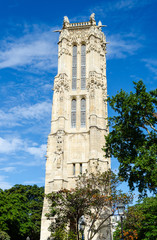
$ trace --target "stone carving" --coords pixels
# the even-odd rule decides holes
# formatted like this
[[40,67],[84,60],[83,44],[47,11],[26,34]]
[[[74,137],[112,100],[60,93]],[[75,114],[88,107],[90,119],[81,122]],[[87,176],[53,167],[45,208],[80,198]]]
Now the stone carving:
[[69,91],[70,87],[69,80],[68,81],[67,76],[64,72],[63,74],[59,74],[59,75],[55,77],[54,86],[54,91],[60,93],[64,92],[65,91]]
[[55,159],[57,167],[57,168],[61,168],[61,164],[63,160],[63,146],[64,148],[63,144],[64,132],[63,130],[58,130],[56,137],[57,144],[56,147],[55,155],[56,155]]
[[63,24],[63,28],[65,28],[69,26],[69,20],[67,16],[64,16]]
[[90,17],[90,19],[91,25],[97,26],[96,25],[95,16],[95,13],[92,13]]
[[101,74],[96,73],[95,71],[91,71],[89,74],[89,77],[87,85],[87,89],[90,93],[90,97],[93,98],[94,98],[95,93],[95,89],[102,89],[102,93],[105,99],[106,99],[106,88],[104,84],[105,83],[105,79],[104,79],[105,77]]
[[103,92],[102,90],[103,97],[103,101],[105,101],[106,103],[107,97],[107,87],[103,87]]
[[87,44],[89,34],[89,30],[87,29],[81,29],[80,31],[80,29],[76,31],[71,31],[68,39],[72,42],[74,43],[75,41],[75,43],[80,44],[82,42],[86,42]]
[[59,57],[64,54],[69,55],[71,55],[70,51],[68,51],[70,50],[66,48],[62,48],[59,52],[58,57]]
[[59,41],[60,41],[64,38],[68,40],[69,38],[69,31],[66,29],[62,29],[62,30],[59,37]]
[[99,38],[102,42],[103,40],[103,34],[100,28],[95,27],[97,26],[93,26],[90,28],[89,35],[90,37],[91,35],[95,36],[96,40],[97,39]]
[[92,13],[90,17],[90,21],[95,21],[95,13]]
[[89,74],[88,84],[87,85],[87,89],[89,89],[93,84],[95,87],[96,88],[101,88],[101,90],[104,86],[104,76],[103,78],[102,74],[96,73],[96,71],[91,71]]
[[69,20],[67,16],[64,16],[64,23],[69,23]]

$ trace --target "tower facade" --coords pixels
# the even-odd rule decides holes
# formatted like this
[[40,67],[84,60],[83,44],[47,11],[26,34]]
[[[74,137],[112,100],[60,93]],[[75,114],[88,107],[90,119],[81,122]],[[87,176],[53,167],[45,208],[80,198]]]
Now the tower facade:
[[[63,27],[60,31],[58,46],[58,73],[54,81],[54,89],[52,115],[51,127],[51,131],[48,137],[46,169],[45,194],[65,188],[69,189],[75,187],[75,181],[78,175],[86,171],[93,172],[97,169],[104,172],[110,168],[110,159],[104,159],[102,148],[105,143],[104,135],[108,134],[107,119],[107,104],[105,100],[107,96],[106,67],[106,39],[104,34],[101,29],[102,25],[100,21],[97,26],[93,13],[88,22],[70,23],[67,17],[64,17]],[[43,208],[41,228],[41,240],[47,240],[50,234],[48,230],[50,222],[46,219],[45,214],[48,210],[48,204],[45,198]]]

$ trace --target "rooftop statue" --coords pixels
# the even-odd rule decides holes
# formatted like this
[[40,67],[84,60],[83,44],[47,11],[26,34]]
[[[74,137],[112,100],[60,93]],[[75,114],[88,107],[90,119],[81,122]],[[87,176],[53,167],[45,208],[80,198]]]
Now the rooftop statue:
[[91,22],[92,21],[95,21],[95,13],[92,13],[90,17]]
[[67,16],[64,16],[64,23],[69,23],[69,20]]

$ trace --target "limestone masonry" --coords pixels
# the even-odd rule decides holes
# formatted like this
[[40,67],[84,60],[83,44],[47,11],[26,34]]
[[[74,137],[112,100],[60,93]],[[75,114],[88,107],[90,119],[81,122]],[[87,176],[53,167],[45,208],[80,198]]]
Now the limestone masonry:
[[[51,131],[48,137],[46,169],[45,192],[47,194],[53,191],[57,191],[62,188],[73,188],[75,185],[75,181],[78,175],[88,170],[87,172],[96,171],[96,166],[100,171],[104,171],[110,169],[110,159],[104,159],[102,148],[105,144],[104,135],[108,134],[107,119],[107,103],[104,101],[107,97],[106,66],[106,39],[104,34],[101,29],[103,26],[100,20],[97,26],[93,13],[88,22],[70,23],[68,17],[64,17],[63,28],[57,32],[60,32],[58,47],[58,73],[55,78],[54,83],[54,89],[52,115],[51,127]],[[50,222],[46,219],[45,214],[48,210],[48,204],[45,198],[43,208],[41,228],[41,235],[40,240],[47,240],[50,234],[48,230]]]

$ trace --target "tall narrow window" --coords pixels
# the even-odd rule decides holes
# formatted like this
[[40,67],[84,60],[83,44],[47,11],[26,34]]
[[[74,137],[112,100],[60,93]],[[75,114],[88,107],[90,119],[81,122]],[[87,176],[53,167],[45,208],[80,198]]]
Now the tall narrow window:
[[73,48],[73,52],[72,67],[72,90],[76,90],[77,80],[77,46],[74,45]]
[[71,105],[71,127],[74,128],[76,127],[76,99],[73,99]]
[[73,175],[75,175],[75,164],[73,164]]
[[86,47],[87,46],[83,45],[81,47],[81,89],[85,89],[86,87]]
[[82,163],[80,163],[80,174],[82,174]]
[[85,127],[86,123],[86,101],[83,97],[81,100],[81,127]]

